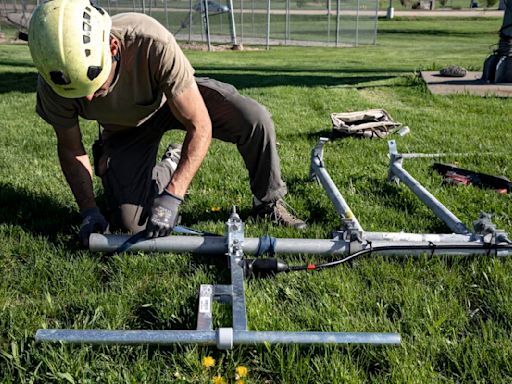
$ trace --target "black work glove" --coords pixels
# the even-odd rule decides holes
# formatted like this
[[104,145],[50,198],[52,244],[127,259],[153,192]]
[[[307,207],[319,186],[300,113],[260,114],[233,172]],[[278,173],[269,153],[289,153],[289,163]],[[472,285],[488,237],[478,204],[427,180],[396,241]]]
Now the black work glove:
[[168,235],[173,229],[177,223],[179,207],[183,200],[180,198],[164,190],[165,191],[155,199],[152,206],[146,229],[146,234],[147,238],[154,238]]
[[79,236],[80,241],[83,246],[87,248],[89,245],[89,237],[91,233],[104,233],[108,226],[108,223],[104,216],[100,212],[99,208],[95,207],[94,208],[90,208],[83,211],[80,214],[83,220],[80,227]]

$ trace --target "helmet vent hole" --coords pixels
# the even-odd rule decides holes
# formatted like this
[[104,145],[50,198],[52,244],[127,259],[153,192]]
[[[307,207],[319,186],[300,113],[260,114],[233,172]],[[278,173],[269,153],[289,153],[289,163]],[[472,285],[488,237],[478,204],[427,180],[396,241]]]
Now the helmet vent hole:
[[53,83],[54,83],[57,85],[66,85],[71,83],[69,79],[68,80],[62,71],[50,71],[50,77]]
[[91,25],[86,23],[85,21],[83,24],[83,31],[90,32],[91,30]]
[[89,57],[91,53],[91,50],[89,49],[85,49],[85,53],[86,57]]
[[86,35],[83,35],[83,43],[86,44],[90,43],[90,36]]
[[87,71],[87,76],[91,81],[95,79],[101,72],[102,71],[102,67],[96,66],[89,66],[89,67]]
[[84,11],[83,16],[84,20],[90,21],[91,17],[89,13],[85,12]]

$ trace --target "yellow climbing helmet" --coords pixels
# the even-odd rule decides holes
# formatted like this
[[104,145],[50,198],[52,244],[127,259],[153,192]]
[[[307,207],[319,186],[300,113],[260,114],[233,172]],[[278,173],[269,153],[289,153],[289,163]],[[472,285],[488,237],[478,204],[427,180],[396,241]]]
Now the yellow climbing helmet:
[[44,79],[58,95],[68,98],[80,98],[94,93],[104,84],[110,74],[112,62],[110,47],[110,39],[111,19],[105,11],[88,0],[48,0],[36,8],[31,18],[29,28],[29,45],[32,58],[36,67]]

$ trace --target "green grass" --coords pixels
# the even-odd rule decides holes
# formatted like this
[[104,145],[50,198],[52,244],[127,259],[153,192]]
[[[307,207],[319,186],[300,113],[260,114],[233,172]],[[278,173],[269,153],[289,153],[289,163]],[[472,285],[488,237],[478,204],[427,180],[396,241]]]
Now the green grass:
[[[77,209],[59,168],[52,129],[36,116],[34,85],[36,75],[26,46],[0,45],[0,275],[0,383],[56,382],[61,383],[177,382],[206,384],[216,374],[233,381],[235,366],[242,365],[249,367],[248,383],[464,383],[471,382],[506,383],[512,381],[512,339],[512,263],[508,259],[447,257],[369,257],[325,272],[287,274],[264,280],[251,280],[246,283],[249,328],[259,330],[390,331],[402,334],[401,347],[352,346],[328,347],[267,346],[238,347],[228,353],[194,345],[159,348],[116,346],[82,346],[35,344],[33,335],[38,328],[194,329],[197,291],[200,283],[223,284],[229,282],[223,259],[165,254],[135,254],[107,258],[78,249],[76,235],[79,223]],[[308,182],[309,153],[320,136],[330,133],[329,113],[383,107],[397,120],[411,127],[410,135],[396,138],[401,152],[468,152],[473,156],[444,159],[471,169],[512,177],[511,160],[510,99],[431,95],[416,75],[420,69],[437,69],[453,63],[478,70],[496,40],[500,19],[398,20],[379,22],[378,46],[344,49],[298,48],[287,47],[237,52],[186,52],[200,76],[210,76],[235,84],[241,91],[266,105],[275,119],[283,172],[290,191],[288,201],[311,226],[304,234],[247,219],[247,236],[271,235],[281,237],[327,238],[341,223],[321,186]],[[448,229],[404,186],[387,184],[387,141],[340,139],[325,146],[325,164],[333,179],[366,230],[448,233]],[[231,206],[237,204],[245,220],[250,207],[248,178],[235,147],[215,141],[183,205],[184,225],[222,233]],[[493,213],[496,226],[512,233],[511,197],[472,187],[445,186],[429,169],[433,160],[418,159],[405,162],[405,167],[469,227],[481,210]],[[229,310],[215,306],[215,326],[229,325]],[[83,122],[84,141],[89,148],[97,132],[95,124]],[[291,264],[319,261],[315,255],[283,256]],[[201,357],[211,354],[218,362],[209,372],[201,367]],[[181,133],[169,133],[162,144],[182,139]],[[494,156],[478,155],[492,151]]]

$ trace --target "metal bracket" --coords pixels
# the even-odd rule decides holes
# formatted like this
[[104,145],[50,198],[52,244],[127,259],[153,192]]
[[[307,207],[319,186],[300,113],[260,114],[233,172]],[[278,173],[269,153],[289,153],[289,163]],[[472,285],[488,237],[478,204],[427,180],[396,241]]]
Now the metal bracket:
[[396,164],[400,166],[402,166],[403,162],[403,157],[402,155],[398,153],[396,142],[395,140],[389,140],[388,143],[389,156],[390,160],[390,165],[388,169],[388,181],[390,182],[394,182],[398,185],[400,183],[400,179],[397,177],[393,171],[394,167],[393,168],[392,164]]

